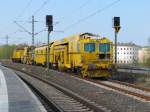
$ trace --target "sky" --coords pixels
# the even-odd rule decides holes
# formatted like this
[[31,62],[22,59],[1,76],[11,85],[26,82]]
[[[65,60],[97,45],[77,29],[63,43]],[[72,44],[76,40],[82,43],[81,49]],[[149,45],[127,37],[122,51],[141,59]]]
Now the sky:
[[[5,38],[7,34],[9,38],[9,44],[19,44],[24,43],[31,44],[32,37],[30,35],[17,25],[13,22],[16,21],[31,33],[32,29],[31,18],[33,14],[36,20],[35,25],[35,33],[42,31],[46,28],[45,21],[45,15],[53,15],[54,21],[54,31],[50,35],[50,41],[58,40],[71,35],[86,32],[90,32],[95,34],[99,34],[102,37],[106,37],[114,41],[114,30],[112,27],[112,20],[114,16],[119,16],[121,20],[121,29],[118,35],[118,42],[133,42],[138,45],[145,46],[149,43],[147,41],[150,36],[150,15],[149,13],[150,9],[149,4],[150,6],[150,0],[0,0],[0,15],[1,13],[0,22],[0,45],[7,43]],[[35,43],[47,43],[47,33],[48,32],[44,31],[35,36]]]

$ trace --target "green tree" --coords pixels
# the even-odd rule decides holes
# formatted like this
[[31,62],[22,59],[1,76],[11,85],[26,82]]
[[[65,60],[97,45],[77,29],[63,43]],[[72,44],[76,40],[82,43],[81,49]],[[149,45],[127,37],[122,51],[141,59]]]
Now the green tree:
[[2,45],[4,46],[0,46],[0,59],[10,59],[12,56],[13,52],[16,47],[16,45]]

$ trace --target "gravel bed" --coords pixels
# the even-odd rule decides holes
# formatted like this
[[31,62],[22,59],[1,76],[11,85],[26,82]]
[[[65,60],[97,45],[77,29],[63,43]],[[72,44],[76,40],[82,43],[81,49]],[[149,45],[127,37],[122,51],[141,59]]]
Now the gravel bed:
[[127,96],[125,95],[123,95],[113,91],[104,89],[97,86],[93,85],[81,80],[78,80],[78,78],[74,78],[74,77],[69,75],[65,73],[57,72],[59,71],[50,70],[48,74],[46,70],[46,69],[42,67],[28,65],[20,64],[14,64],[8,61],[2,61],[2,64],[13,67],[18,68],[27,72],[28,72],[39,75],[42,77],[47,79],[48,80],[58,84],[80,95],[91,101],[95,102],[95,103],[105,107],[113,112],[149,112],[150,110],[150,103],[146,102],[143,102]]

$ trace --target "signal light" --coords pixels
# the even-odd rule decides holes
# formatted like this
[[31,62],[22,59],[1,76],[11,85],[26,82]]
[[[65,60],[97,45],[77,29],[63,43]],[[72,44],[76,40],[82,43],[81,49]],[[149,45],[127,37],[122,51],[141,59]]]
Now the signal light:
[[53,16],[51,15],[46,15],[46,24],[48,28],[48,31],[53,31]]
[[116,30],[114,31],[118,33],[119,32],[121,27],[120,26],[120,17],[114,17],[113,22],[113,28]]
[[51,15],[47,15],[46,18],[46,24],[47,26],[51,26],[53,23],[53,16]]
[[114,17],[114,27],[120,27],[120,17]]

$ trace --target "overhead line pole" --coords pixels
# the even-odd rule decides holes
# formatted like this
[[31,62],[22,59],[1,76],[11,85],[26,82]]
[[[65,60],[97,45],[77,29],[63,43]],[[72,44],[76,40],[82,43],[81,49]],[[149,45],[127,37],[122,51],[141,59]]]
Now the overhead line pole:
[[34,24],[35,20],[34,22],[34,16],[32,16],[32,49],[31,47],[32,51],[32,64],[34,64],[34,34],[35,36],[34,31]]
[[9,38],[7,34],[6,39],[6,44],[8,47],[8,40]]
[[34,16],[32,16],[32,46],[34,46],[34,24],[35,20],[34,22]]
[[31,42],[32,46],[31,48],[32,50],[32,64],[34,64],[34,39],[35,35],[34,30],[34,23],[38,21],[36,21],[34,20],[34,16],[32,16],[32,21],[30,21],[32,24],[32,32],[30,32],[24,28],[25,27],[17,23],[17,21],[14,21],[14,23],[15,23],[26,32],[28,32],[28,35],[29,33],[32,37],[32,44]]

